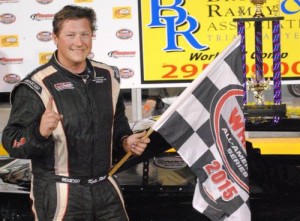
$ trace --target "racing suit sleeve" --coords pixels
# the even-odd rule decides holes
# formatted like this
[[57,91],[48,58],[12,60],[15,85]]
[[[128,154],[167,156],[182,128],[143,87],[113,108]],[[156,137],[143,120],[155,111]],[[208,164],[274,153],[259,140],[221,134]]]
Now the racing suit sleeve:
[[125,105],[124,103],[122,94],[120,93],[117,104],[114,119],[114,127],[113,138],[114,142],[113,142],[115,158],[116,157],[118,158],[126,154],[122,144],[123,138],[132,134],[134,134],[133,133],[128,123],[128,119],[125,113]]
[[51,149],[53,150],[54,142],[51,135],[49,138],[45,138],[40,134],[39,129],[40,121],[41,117],[45,110],[45,108],[42,101],[36,93],[26,85],[20,85],[13,94],[12,99],[12,106],[8,122],[6,126],[3,131],[2,138],[2,143],[4,147],[11,157],[17,158],[32,159],[37,158],[44,154]]

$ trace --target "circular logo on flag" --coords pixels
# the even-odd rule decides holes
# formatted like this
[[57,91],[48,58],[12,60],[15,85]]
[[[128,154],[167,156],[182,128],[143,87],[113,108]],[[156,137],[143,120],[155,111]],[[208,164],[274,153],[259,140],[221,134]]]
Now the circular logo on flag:
[[227,172],[229,173],[228,176],[242,188],[249,193],[248,180],[248,166],[246,158],[246,151],[245,146],[246,142],[244,132],[245,132],[244,117],[241,105],[243,96],[243,88],[239,85],[232,84],[219,90],[214,97],[212,103],[210,110],[212,117],[211,126],[216,145],[222,159]]

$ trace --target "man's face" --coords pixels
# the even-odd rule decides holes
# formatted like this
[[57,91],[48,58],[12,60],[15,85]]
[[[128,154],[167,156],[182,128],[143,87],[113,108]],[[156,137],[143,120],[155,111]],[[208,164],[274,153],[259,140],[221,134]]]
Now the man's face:
[[67,20],[63,22],[60,32],[57,36],[54,34],[53,38],[58,50],[58,60],[65,68],[70,69],[73,73],[80,69],[85,67],[85,59],[89,54],[91,50],[92,46],[92,37],[93,33],[91,29],[89,21],[85,18],[81,19],[75,20]]

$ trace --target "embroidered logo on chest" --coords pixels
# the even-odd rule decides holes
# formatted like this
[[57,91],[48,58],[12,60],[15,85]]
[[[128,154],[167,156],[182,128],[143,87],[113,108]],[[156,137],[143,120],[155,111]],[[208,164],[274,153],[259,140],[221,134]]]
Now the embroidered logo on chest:
[[97,76],[99,77],[96,77],[92,80],[96,83],[102,83],[107,80],[104,76]]
[[74,89],[74,87],[72,83],[70,82],[62,82],[54,84],[54,86],[57,91],[61,91],[67,89]]

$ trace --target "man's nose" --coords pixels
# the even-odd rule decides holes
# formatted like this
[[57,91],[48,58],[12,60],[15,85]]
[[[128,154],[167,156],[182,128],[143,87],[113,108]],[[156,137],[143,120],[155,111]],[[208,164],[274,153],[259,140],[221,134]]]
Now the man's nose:
[[83,40],[81,35],[76,35],[74,41],[76,45],[82,45]]

